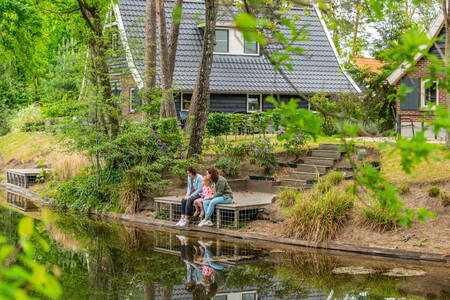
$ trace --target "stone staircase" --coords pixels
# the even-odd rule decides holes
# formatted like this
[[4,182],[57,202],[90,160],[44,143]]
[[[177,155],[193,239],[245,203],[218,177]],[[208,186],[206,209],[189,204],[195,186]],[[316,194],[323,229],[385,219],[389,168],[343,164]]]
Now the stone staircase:
[[342,156],[343,152],[338,152],[338,149],[341,144],[319,144],[319,148],[312,150],[310,156],[305,157],[301,157],[302,163],[298,164],[296,168],[289,168],[289,174],[280,178],[275,188],[279,191],[285,189],[294,189],[303,190],[311,188],[313,185],[313,181],[317,179],[317,175],[322,176],[332,169],[336,161],[338,161]]

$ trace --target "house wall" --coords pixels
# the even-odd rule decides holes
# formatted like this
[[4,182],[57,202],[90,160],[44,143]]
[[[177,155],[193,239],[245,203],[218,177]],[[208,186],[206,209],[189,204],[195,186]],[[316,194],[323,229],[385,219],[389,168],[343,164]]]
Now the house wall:
[[[423,125],[421,121],[423,119],[428,120],[432,120],[435,118],[432,116],[424,116],[425,111],[420,109],[416,110],[405,110],[401,109],[401,104],[398,98],[396,108],[397,116],[401,116],[401,132],[402,136],[413,136],[413,126],[414,128],[414,132],[420,131]],[[429,75],[429,73],[426,69],[430,62],[426,58],[422,58],[416,65],[416,69],[403,77],[402,79],[406,77],[415,78],[423,78]],[[438,95],[438,100],[440,105],[447,105],[446,95],[445,91],[439,88]],[[431,131],[426,133],[428,138],[435,138],[434,134]],[[443,137],[445,133],[442,130],[437,137],[439,138]],[[419,104],[421,100],[420,89],[420,85],[419,88]],[[402,84],[400,79],[397,84],[397,88]]]

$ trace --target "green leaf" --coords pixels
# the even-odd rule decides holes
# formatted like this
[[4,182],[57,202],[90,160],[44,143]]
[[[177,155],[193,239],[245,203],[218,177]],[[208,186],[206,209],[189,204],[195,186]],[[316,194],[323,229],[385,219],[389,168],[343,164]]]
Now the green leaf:
[[22,218],[19,223],[18,228],[19,237],[22,238],[30,238],[33,232],[33,221],[31,218],[27,217],[23,218]]

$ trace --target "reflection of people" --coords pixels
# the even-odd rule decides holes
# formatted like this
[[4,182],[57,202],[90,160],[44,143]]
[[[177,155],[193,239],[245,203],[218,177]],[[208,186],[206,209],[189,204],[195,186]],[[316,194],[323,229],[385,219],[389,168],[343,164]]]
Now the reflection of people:
[[200,269],[196,263],[194,263],[194,258],[193,253],[194,247],[188,243],[187,237],[183,236],[176,236],[180,240],[181,246],[181,257],[184,263],[186,264],[187,274],[185,289],[187,292],[192,293],[201,282],[203,277],[202,273]]
[[185,197],[181,201],[181,217],[176,226],[185,226],[189,224],[189,217],[192,216],[193,210],[193,203],[196,199],[200,198],[200,193],[203,187],[202,180],[202,175],[198,174],[195,168],[189,165],[186,170],[188,177],[187,188],[187,192]]
[[207,243],[199,242],[204,249],[204,254],[201,266],[201,269],[203,277],[201,283],[204,287],[206,296],[211,298],[215,296],[218,292],[219,288],[218,287],[218,276],[225,268],[225,266],[219,263],[213,262],[213,256],[209,247],[210,245]]
[[217,204],[227,204],[232,202],[233,196],[232,191],[227,181],[224,177],[220,176],[218,172],[214,167],[210,167],[207,171],[207,176],[215,185],[215,192],[212,200],[206,200],[203,202],[204,208],[206,212],[205,214],[205,218],[200,222],[199,227],[208,226],[213,226],[211,219]]

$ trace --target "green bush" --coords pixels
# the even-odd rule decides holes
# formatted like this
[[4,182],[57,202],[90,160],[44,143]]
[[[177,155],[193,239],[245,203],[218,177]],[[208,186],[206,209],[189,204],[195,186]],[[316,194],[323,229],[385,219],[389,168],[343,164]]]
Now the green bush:
[[263,167],[267,174],[272,174],[275,170],[275,168],[278,164],[278,160],[275,154],[274,149],[275,144],[272,144],[269,138],[265,138],[259,137],[259,139],[246,145],[251,148],[249,155],[250,160],[256,163],[261,167]]
[[432,197],[436,197],[440,195],[440,191],[441,192],[439,187],[437,186],[429,186],[427,191],[429,196]]
[[247,157],[252,149],[250,143],[243,143],[237,144],[229,143],[224,146],[224,154],[233,158],[243,160]]
[[448,193],[444,192],[440,192],[440,199],[443,206],[447,206],[450,205],[450,195]]
[[266,113],[262,112],[255,112],[250,114],[250,126],[252,133],[254,133],[265,134],[268,127],[268,117]]
[[298,198],[301,197],[301,192],[296,190],[297,189],[290,189],[286,188],[282,190],[277,194],[277,201],[280,205],[281,207],[285,208],[289,208],[293,206]]
[[25,131],[29,129],[35,128],[37,125],[34,124],[41,124],[38,126],[42,126],[43,119],[40,107],[36,104],[32,104],[23,108],[16,112],[13,116],[9,121],[9,126],[12,131]]
[[235,159],[226,157],[223,157],[218,159],[214,166],[224,172],[227,176],[234,177],[238,176],[240,174],[240,170],[239,169],[241,161],[239,159]]
[[335,185],[339,184],[344,178],[343,172],[337,171],[330,171],[324,178],[324,180],[327,180],[330,184],[334,186]]
[[186,170],[188,166],[192,166],[197,170],[201,169],[200,158],[198,157],[192,157],[188,159],[181,159],[175,160],[174,166],[171,169],[171,173],[179,177],[183,180],[186,180],[187,176]]
[[230,119],[227,114],[220,113],[214,112],[216,113],[210,113],[208,117],[208,121],[206,125],[206,131],[209,136],[214,136],[214,137],[222,135],[226,135],[230,133],[231,128],[231,124]]
[[312,137],[300,129],[293,132],[290,130],[287,132],[281,128],[278,132],[277,137],[278,141],[282,142],[283,147],[286,149],[287,153],[291,154],[296,156],[296,158],[305,150],[305,146],[307,143],[307,141]]
[[392,230],[396,228],[398,224],[396,220],[397,214],[393,213],[389,208],[384,208],[377,204],[373,204],[369,207],[362,207],[363,215],[360,223],[367,225],[373,229],[377,229],[383,232]]
[[400,194],[402,195],[408,193],[410,190],[411,184],[407,183],[401,183],[396,186],[399,191]]
[[284,226],[284,231],[288,236],[315,241],[325,241],[333,238],[349,217],[349,213],[354,204],[355,196],[348,193],[342,193],[337,190],[330,190],[323,193],[315,192],[309,194],[305,194],[297,200],[296,205],[289,210],[289,215]]

